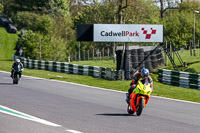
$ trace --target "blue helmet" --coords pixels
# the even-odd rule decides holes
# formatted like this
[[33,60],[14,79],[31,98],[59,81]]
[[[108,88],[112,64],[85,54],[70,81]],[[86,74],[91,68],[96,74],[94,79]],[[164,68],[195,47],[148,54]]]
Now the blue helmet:
[[141,76],[144,78],[148,77],[149,73],[149,70],[145,68],[144,67],[141,71]]

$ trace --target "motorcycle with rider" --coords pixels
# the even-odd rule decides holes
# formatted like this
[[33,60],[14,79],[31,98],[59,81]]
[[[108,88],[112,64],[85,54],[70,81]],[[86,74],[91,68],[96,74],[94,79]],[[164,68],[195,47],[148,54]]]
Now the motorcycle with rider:
[[23,66],[23,65],[20,61],[20,59],[16,59],[16,60],[13,64],[11,70],[11,76],[10,76],[13,80],[13,84],[18,84],[18,83],[21,78],[22,73],[24,69]]
[[130,114],[134,114],[136,111],[136,115],[139,116],[141,115],[143,109],[147,104],[149,100],[151,92],[153,92],[153,81],[149,74],[149,70],[145,68],[144,68],[139,72],[138,72],[134,75],[128,91],[128,93],[126,93],[126,101],[128,105],[127,110],[128,113]]

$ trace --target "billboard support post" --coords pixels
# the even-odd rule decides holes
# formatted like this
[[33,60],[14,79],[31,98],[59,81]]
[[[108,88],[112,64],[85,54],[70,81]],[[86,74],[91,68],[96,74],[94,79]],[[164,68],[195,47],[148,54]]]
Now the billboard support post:
[[80,53],[80,43],[82,42],[79,42],[79,62],[81,60]]
[[113,45],[114,43],[113,52],[113,61],[115,64],[116,58],[116,45],[114,41]]

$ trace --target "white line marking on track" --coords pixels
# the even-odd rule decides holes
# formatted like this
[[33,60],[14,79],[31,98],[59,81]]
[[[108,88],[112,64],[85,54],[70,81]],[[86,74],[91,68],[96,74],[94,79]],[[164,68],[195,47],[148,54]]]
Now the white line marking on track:
[[[24,77],[37,79],[41,79],[51,81],[57,82],[70,84],[75,85],[86,87],[97,89],[102,90],[115,92],[122,93],[127,93],[127,92],[115,90],[107,89],[105,88],[95,87],[87,85],[86,85],[75,83],[64,81],[55,80],[51,79],[37,78],[39,77],[25,76],[24,74]],[[150,96],[152,97],[160,99],[162,99],[174,101],[183,102],[187,103],[196,104],[200,105],[200,103],[189,101],[182,100],[169,98],[157,96]],[[10,72],[1,71],[0,72],[4,73],[8,73]]]
[[74,130],[66,130],[67,132],[76,133],[84,133],[79,131]]
[[168,100],[181,102],[195,104],[200,105],[200,103],[189,101],[182,100],[169,98],[157,96],[150,96],[152,97],[162,99]]
[[15,110],[4,106],[0,105],[0,112],[6,114],[18,117],[24,119],[36,122],[50,126],[57,127],[61,127],[63,126],[47,121],[36,117],[20,112]]

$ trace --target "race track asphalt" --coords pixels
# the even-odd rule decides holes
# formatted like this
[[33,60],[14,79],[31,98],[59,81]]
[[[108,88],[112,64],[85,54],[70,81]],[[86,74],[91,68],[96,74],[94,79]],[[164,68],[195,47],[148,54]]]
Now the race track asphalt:
[[[157,97],[151,97],[149,102],[142,112],[141,116],[129,115],[126,111],[127,105],[125,101],[125,92],[114,91],[100,88],[92,87],[70,83],[23,76],[18,85],[13,85],[10,77],[10,73],[4,72],[0,72],[0,106],[27,114],[58,125],[57,127],[43,124],[39,122],[25,119],[8,114],[5,114],[3,109],[0,109],[0,133],[135,133],[139,132],[144,133],[200,133],[200,103],[187,102]],[[15,112],[10,111],[11,114]]]

